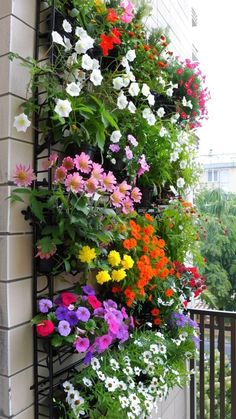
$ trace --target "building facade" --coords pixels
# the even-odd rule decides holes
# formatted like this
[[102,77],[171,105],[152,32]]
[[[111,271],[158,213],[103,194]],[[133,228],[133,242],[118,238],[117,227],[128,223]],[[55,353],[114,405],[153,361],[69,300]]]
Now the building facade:
[[224,190],[226,192],[236,193],[236,153],[228,154],[213,154],[212,150],[210,150],[209,154],[200,156],[200,161],[202,165],[203,170],[200,181],[200,188],[215,189],[219,188]]

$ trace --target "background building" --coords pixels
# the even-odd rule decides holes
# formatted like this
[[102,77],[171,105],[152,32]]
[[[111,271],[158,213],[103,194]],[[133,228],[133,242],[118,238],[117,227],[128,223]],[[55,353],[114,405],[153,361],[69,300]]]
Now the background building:
[[203,172],[200,181],[200,187],[203,188],[213,189],[220,188],[227,192],[236,193],[236,153],[222,154],[214,154],[212,150],[210,150],[208,155],[204,155],[200,156],[200,161],[203,167]]

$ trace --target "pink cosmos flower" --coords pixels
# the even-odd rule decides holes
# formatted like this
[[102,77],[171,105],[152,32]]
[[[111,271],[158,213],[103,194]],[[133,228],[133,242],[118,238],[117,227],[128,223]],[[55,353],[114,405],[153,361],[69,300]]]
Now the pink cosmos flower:
[[133,156],[133,153],[129,146],[126,146],[125,149],[126,158],[129,160],[132,160]]
[[74,160],[74,164],[75,164],[77,170],[79,170],[84,173],[90,173],[92,169],[92,162],[90,158],[90,156],[83,152],[79,155],[76,155]]
[[139,165],[140,163],[140,167],[137,173],[137,176],[140,177],[141,175],[147,171],[149,171],[150,167],[147,163],[146,160],[145,156],[146,155],[142,154],[139,160],[138,161]]
[[74,343],[74,345],[77,351],[83,353],[81,352],[86,352],[90,345],[90,342],[88,338],[77,337],[77,338]]
[[137,187],[135,187],[131,192],[131,197],[134,202],[139,203],[141,202],[142,194],[139,188]]
[[30,166],[30,164],[27,168],[26,165],[22,164],[18,164],[20,165],[16,165],[13,176],[14,180],[14,183],[19,187],[26,187],[31,185],[33,181],[34,179],[35,181],[36,177],[33,171]]
[[62,162],[62,166],[67,170],[70,171],[68,170],[73,170],[74,168],[74,162],[72,158],[68,156],[69,157],[65,157]]
[[96,191],[98,187],[98,182],[96,178],[92,176],[85,182],[85,188],[86,192],[90,194],[94,194]]
[[122,205],[122,211],[124,214],[128,214],[133,211],[134,211],[133,202],[129,197],[127,197],[123,200]]
[[37,248],[38,251],[36,255],[35,256],[35,257],[39,257],[41,259],[46,259],[46,260],[50,258],[56,253],[57,249],[56,245],[53,245],[51,250],[47,252],[45,252],[42,250],[42,246],[40,245],[38,245]]
[[102,184],[105,190],[112,192],[114,190],[114,186],[117,182],[115,177],[111,171],[107,172],[109,173],[103,175]]
[[83,191],[84,182],[82,177],[78,174],[80,173],[76,173],[68,175],[65,181],[65,184],[67,192],[71,191],[72,192],[77,193]]
[[120,148],[121,147],[117,144],[110,144],[109,148],[112,152],[116,153],[119,152]]
[[133,135],[128,135],[128,137],[127,137],[130,144],[134,146],[135,148],[138,144],[138,141],[136,139]]
[[103,175],[104,171],[104,170],[101,165],[97,163],[93,163],[92,168],[91,176],[97,180],[99,181],[102,180]]
[[110,197],[112,203],[114,207],[121,207],[123,199],[124,199],[124,194],[120,192],[119,188],[115,188],[113,192]]
[[55,172],[54,178],[54,182],[57,183],[63,183],[66,177],[67,173],[67,171],[65,167],[61,166],[57,168]]
[[121,193],[125,195],[127,192],[127,191],[131,190],[132,187],[125,181],[122,182],[122,183],[118,185],[118,188]]

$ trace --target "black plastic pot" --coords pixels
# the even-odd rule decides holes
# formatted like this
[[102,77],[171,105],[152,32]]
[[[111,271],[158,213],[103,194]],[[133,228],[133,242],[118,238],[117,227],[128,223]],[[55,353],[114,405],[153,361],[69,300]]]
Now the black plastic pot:
[[48,259],[43,259],[37,258],[36,261],[37,272],[41,274],[50,274],[55,266],[56,260],[52,257]]
[[151,205],[153,200],[154,188],[152,185],[138,185],[142,194],[142,198],[140,203],[139,206],[143,208],[149,208]]
[[94,58],[98,60],[100,64],[101,71],[110,71],[112,72],[117,69],[118,71],[122,68],[120,65],[118,66],[117,58],[118,58],[120,50],[119,47],[115,47],[110,51],[108,56],[103,56],[102,50],[99,46],[95,47],[87,52],[89,54],[91,58]]

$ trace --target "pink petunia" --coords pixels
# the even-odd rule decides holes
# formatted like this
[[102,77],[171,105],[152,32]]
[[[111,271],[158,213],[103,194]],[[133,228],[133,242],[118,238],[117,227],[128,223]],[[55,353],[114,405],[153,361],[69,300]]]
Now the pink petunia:
[[92,168],[91,176],[99,181],[102,180],[104,171],[103,167],[98,163],[93,163]]
[[124,180],[121,184],[118,185],[118,188],[121,193],[125,195],[128,191],[130,191],[132,187]]
[[74,161],[74,162],[76,169],[82,172],[87,174],[91,172],[92,168],[92,162],[90,158],[90,156],[83,152],[79,155],[76,155]]
[[135,148],[138,144],[138,141],[136,139],[133,135],[128,135],[128,137],[127,137],[130,144],[134,146]]
[[14,183],[19,187],[26,187],[31,185],[34,179],[35,181],[36,177],[33,171],[33,169],[31,169],[30,164],[27,168],[27,166],[23,164],[18,164],[20,165],[16,165],[13,176],[14,180]]
[[74,343],[75,349],[76,347],[77,352],[81,352],[80,353],[86,352],[90,345],[90,342],[88,338],[77,337]]
[[117,182],[115,177],[111,171],[107,172],[109,173],[103,175],[102,184],[102,185],[106,191],[112,192],[114,189],[115,185]]
[[108,334],[101,336],[97,338],[95,342],[97,346],[97,351],[100,353],[104,351],[108,348],[112,341],[112,337]]
[[96,191],[98,187],[98,182],[96,178],[92,176],[87,180],[86,179],[85,186],[85,191],[90,194],[94,194]]
[[132,160],[133,156],[133,153],[129,146],[126,146],[125,149],[126,158],[129,160]]
[[120,207],[122,206],[122,202],[124,198],[124,194],[120,192],[119,188],[115,188],[113,192],[110,197],[112,204],[115,207]]
[[74,168],[74,162],[72,158],[68,156],[69,157],[65,157],[62,162],[62,166],[67,170],[70,171],[68,170],[73,170]]
[[131,192],[131,198],[134,202],[139,203],[141,202],[142,194],[139,188],[137,187],[135,187]]
[[128,197],[127,197],[123,200],[122,205],[122,211],[124,214],[128,214],[132,212],[133,210],[134,212],[133,201]]
[[140,163],[140,167],[137,173],[137,176],[140,177],[141,175],[147,171],[149,171],[150,167],[147,163],[146,160],[145,156],[146,155],[142,154],[139,160],[138,161],[139,165]]
[[110,143],[109,148],[112,152],[116,153],[120,151],[120,146],[117,144],[111,144]]
[[67,175],[67,171],[65,167],[61,166],[57,168],[55,172],[54,178],[54,182],[57,183],[63,183]]
[[65,184],[67,192],[71,192],[69,191],[76,193],[83,191],[84,183],[83,178],[77,173],[72,174],[68,175],[65,181]]

